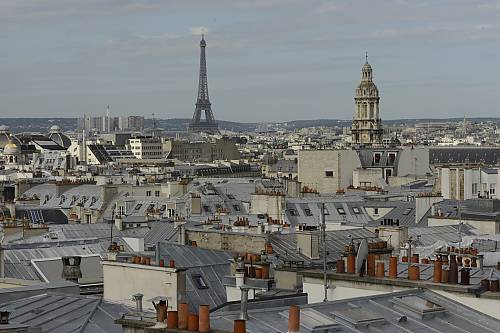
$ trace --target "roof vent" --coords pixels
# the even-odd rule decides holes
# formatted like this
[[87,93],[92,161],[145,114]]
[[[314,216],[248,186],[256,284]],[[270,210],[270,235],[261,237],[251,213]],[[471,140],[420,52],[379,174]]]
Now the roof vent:
[[423,318],[428,315],[432,315],[434,314],[447,312],[445,308],[435,303],[416,295],[403,295],[405,296],[394,297],[392,300],[393,303],[400,306],[403,311],[409,314],[417,315],[418,317]]
[[353,308],[341,310],[336,311],[332,313],[336,319],[339,319],[346,322],[351,325],[357,328],[361,326],[366,326],[372,324],[376,324],[385,322],[385,318],[382,316],[370,311],[369,309],[361,308]]

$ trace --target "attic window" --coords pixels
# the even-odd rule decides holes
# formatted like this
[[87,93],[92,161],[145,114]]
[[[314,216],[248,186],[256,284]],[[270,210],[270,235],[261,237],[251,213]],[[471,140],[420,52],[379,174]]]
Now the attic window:
[[234,195],[230,194],[227,194],[228,199],[234,200],[235,199]]
[[346,213],[344,209],[345,208],[340,207],[338,208],[337,209],[338,213],[341,215],[346,215]]
[[197,289],[208,289],[208,286],[203,278],[204,277],[198,274],[194,274],[192,275],[191,276],[192,280]]
[[361,213],[359,208],[357,207],[352,207],[353,212],[356,214],[360,214]]
[[166,207],[166,205],[164,204],[160,207],[160,211],[162,212],[165,211]]
[[296,210],[294,209],[289,209],[289,212],[291,216],[298,216],[298,214]]
[[328,211],[327,207],[324,207],[324,215],[330,215],[329,210]]
[[239,211],[237,212],[241,211],[240,207],[237,205],[233,205],[233,209],[234,207],[235,211]]
[[308,216],[313,216],[313,215],[310,209],[309,208],[305,208],[304,211],[305,215]]
[[138,204],[135,206],[135,210],[139,210],[142,206],[142,204]]
[[405,215],[405,216],[410,214],[413,209],[412,208],[408,208],[401,214]]

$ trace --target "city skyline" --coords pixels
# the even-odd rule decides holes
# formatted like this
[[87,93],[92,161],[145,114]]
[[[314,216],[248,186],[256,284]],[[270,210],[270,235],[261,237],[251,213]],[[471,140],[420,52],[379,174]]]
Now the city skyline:
[[[500,35],[500,3],[493,1],[443,1],[436,5],[426,1],[383,1],[373,8],[361,1],[347,3],[340,1],[217,1],[209,3],[199,2],[107,1],[48,1],[41,5],[31,1],[4,1],[0,3],[0,41],[6,50],[0,56],[0,97],[3,101],[1,108],[2,117],[77,117],[83,114],[100,114],[109,103],[113,114],[135,114],[150,117],[153,112],[160,119],[191,118],[197,88],[199,39],[204,32],[210,46],[208,68],[213,111],[217,119],[247,122],[266,122],[302,119],[352,119],[355,92],[366,50],[382,97],[381,114],[382,119],[493,116],[497,113],[499,78],[491,74],[500,51],[495,42]],[[274,20],[278,11],[281,20]]]

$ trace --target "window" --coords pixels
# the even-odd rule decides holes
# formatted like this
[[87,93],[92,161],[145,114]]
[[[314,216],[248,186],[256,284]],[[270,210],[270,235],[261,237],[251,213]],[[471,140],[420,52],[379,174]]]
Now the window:
[[158,191],[155,191],[155,197],[159,197],[160,195],[160,191],[156,190]]
[[313,216],[313,215],[310,209],[309,208],[305,208],[304,211],[305,215],[308,216]]
[[289,209],[289,212],[291,216],[298,216],[298,214],[296,210],[294,209]]
[[379,214],[379,209],[378,208],[374,208],[374,214],[377,215]]
[[160,207],[160,211],[163,212],[165,211],[166,207],[166,205],[164,204]]
[[403,216],[404,214],[405,216],[410,214],[413,209],[412,208],[408,208],[403,212]]
[[192,274],[191,277],[194,284],[197,288],[198,289],[208,289],[208,286],[203,278],[204,277],[198,274]]
[[151,191],[147,191],[146,194],[146,196],[150,197],[151,195]]
[[341,215],[346,215],[346,213],[344,209],[345,208],[340,207],[338,208],[337,209],[338,213]]
[[495,191],[496,183],[491,183],[490,186],[489,191],[490,195],[493,194],[495,194]]
[[92,222],[92,216],[89,214],[87,214],[86,217],[86,222],[87,224],[91,224]]
[[325,171],[325,176],[328,177],[332,177],[334,176],[334,172],[330,170],[326,170],[328,171]]
[[123,206],[119,206],[118,208],[118,212],[119,216],[121,216],[125,215],[125,207]]
[[478,190],[478,185],[477,183],[473,183],[472,186],[472,194],[475,195],[477,194]]
[[327,207],[324,207],[324,215],[330,215],[329,210],[328,211]]
[[135,206],[135,210],[139,210],[142,206],[142,204],[138,204]]
[[374,164],[376,165],[380,164],[381,157],[381,153],[375,153],[374,156]]
[[353,212],[356,214],[360,214],[361,213],[359,208],[357,207],[352,207]]
[[241,210],[239,206],[237,205],[233,205],[233,208],[236,209],[234,210],[239,212]]

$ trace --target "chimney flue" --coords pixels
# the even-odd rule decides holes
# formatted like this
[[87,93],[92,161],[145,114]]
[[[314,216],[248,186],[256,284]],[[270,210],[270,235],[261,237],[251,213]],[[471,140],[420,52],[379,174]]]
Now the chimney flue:
[[246,321],[241,319],[239,319],[234,321],[234,333],[246,333]]
[[288,326],[288,333],[299,333],[300,331],[300,309],[297,305],[293,305],[289,307]]
[[199,305],[199,332],[202,333],[209,333],[210,331],[210,320],[209,309],[209,305]]
[[248,298],[248,288],[242,287],[241,288],[241,292],[240,311],[240,319],[243,320],[247,320],[248,318],[247,308]]
[[140,293],[138,293],[133,295],[133,299],[135,300],[136,306],[136,312],[140,314],[143,311],[142,304],[143,297],[144,295]]

